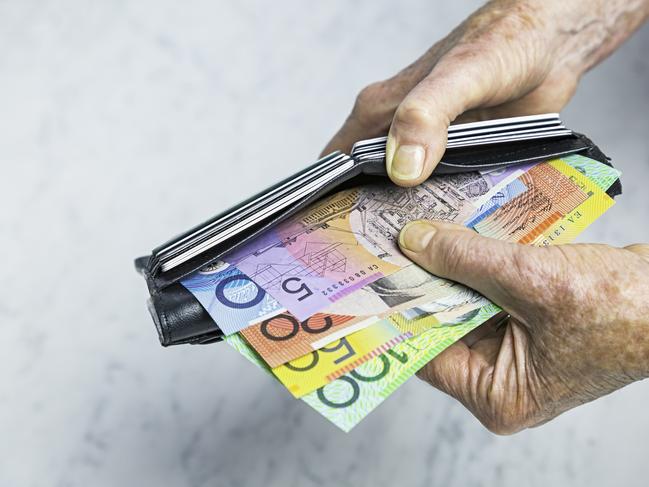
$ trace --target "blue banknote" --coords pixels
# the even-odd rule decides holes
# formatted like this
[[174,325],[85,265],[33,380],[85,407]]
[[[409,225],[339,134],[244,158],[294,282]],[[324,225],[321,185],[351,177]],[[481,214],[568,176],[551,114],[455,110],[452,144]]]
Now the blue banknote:
[[482,205],[470,219],[465,222],[465,226],[472,228],[481,221],[493,213],[499,208],[517,196],[525,192],[527,189],[526,185],[520,180],[516,179],[499,190],[486,202]]
[[258,320],[258,318],[283,309],[278,301],[268,294],[253,281],[235,267],[225,263],[220,262],[206,267],[182,280],[181,284],[195,296],[226,336],[237,332],[247,327]]

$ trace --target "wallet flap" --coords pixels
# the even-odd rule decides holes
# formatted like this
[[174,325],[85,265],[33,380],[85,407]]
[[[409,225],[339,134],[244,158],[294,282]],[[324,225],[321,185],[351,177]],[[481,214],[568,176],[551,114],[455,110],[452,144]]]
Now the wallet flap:
[[[475,146],[465,146],[447,149],[438,165],[435,169],[434,174],[447,174],[470,171],[491,170],[519,164],[538,162],[588,150],[592,146],[592,142],[579,134],[563,135],[554,138],[526,140],[510,142],[506,146],[491,144]],[[352,155],[363,164],[363,172],[367,174],[387,175],[385,167],[385,138],[379,142],[375,143],[373,151]]]
[[275,213],[243,231],[236,234],[236,237],[215,245],[175,267],[164,272],[152,271],[150,258],[144,263],[145,258],[141,258],[136,261],[136,266],[141,273],[145,275],[151,292],[155,292],[177,282],[188,275],[216,261],[226,253],[235,250],[271,227],[279,223],[313,202],[336,189],[343,183],[361,174],[361,165],[354,164],[330,181],[296,201],[280,213]]

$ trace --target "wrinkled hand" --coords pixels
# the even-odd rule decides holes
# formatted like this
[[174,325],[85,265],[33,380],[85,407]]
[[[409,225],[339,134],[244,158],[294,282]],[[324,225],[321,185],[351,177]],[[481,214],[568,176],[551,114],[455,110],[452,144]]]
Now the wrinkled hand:
[[459,225],[437,222],[412,222],[403,228],[399,242],[405,255],[433,274],[462,283],[478,291],[504,309],[512,317],[498,329],[477,329],[480,335],[473,343],[461,341],[448,348],[420,371],[419,376],[460,401],[488,428],[496,433],[507,434],[546,422],[564,411],[604,395],[649,375],[649,245],[634,245],[621,249],[603,245],[569,245],[539,248],[489,239]]
[[610,53],[640,25],[649,14],[649,0],[496,0],[488,3],[472,15],[449,35],[431,47],[422,57],[390,79],[372,84],[362,90],[348,119],[322,152],[327,153],[337,149],[348,151],[355,141],[385,134],[389,130],[386,159],[388,173],[395,183],[406,186],[419,184],[429,176],[445,151],[448,125],[453,122],[560,111],[571,98],[583,73]]
[[[478,328],[483,335],[476,342],[462,341],[447,349],[421,371],[421,377],[463,402],[491,431],[509,433],[544,422],[569,409],[649,375],[649,246],[634,246],[620,249],[599,245],[579,245],[537,248],[491,240],[455,225],[437,223],[430,225],[411,225],[404,229],[400,243],[405,254],[432,273],[471,286],[504,308],[512,317],[499,329]],[[348,150],[355,141],[385,134],[389,130],[386,164],[391,180],[403,186],[417,185],[429,176],[445,150],[448,124],[455,122],[558,111],[570,100],[582,75],[618,47],[649,15],[649,0],[493,0],[477,11],[445,38],[431,47],[422,57],[390,79],[363,88],[348,119],[323,151]]]

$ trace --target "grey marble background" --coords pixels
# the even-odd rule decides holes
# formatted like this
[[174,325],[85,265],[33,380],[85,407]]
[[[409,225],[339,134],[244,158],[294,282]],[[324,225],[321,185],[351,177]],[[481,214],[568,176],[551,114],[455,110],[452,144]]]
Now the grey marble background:
[[[278,2],[66,1],[0,1],[0,276],[3,288],[0,300],[0,486],[221,486],[518,485],[646,485],[648,476],[649,384],[640,383],[563,416],[544,427],[502,439],[487,432],[458,404],[417,380],[410,381],[348,435],[343,434],[304,404],[296,401],[227,346],[161,348],[144,305],[146,290],[130,261],[165,239],[312,160],[349,110],[356,92],[368,82],[386,77],[416,57],[478,5],[479,1],[378,1]],[[593,136],[624,172],[625,196],[581,240],[620,244],[649,240],[649,118],[649,29],[645,27],[611,59],[587,77],[564,116],[570,125]]]

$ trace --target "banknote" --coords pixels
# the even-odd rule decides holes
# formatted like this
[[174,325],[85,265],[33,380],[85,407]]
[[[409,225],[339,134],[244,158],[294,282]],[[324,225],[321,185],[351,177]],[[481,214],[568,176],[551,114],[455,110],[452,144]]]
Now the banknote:
[[[276,314],[263,317],[260,321],[240,331],[249,343],[272,368],[302,356],[367,326],[377,318],[385,318],[403,309],[411,308],[421,303],[429,305],[429,311],[434,307],[434,314],[440,314],[439,320],[448,320],[450,316],[458,314],[458,309],[464,311],[481,307],[484,303],[484,298],[474,291],[459,284],[436,277],[415,265],[411,264],[391,275],[376,281],[331,305],[325,310],[301,321],[287,311],[279,310]],[[430,304],[433,299],[434,306]]]
[[374,282],[357,291],[353,294],[327,307],[327,312],[338,313],[344,312],[359,314],[370,314],[385,317],[399,310],[409,308],[421,302],[427,302],[434,299],[440,303],[440,312],[449,310],[447,308],[467,302],[475,302],[479,297],[475,292],[457,283],[442,279],[411,263],[395,273]]
[[[478,223],[510,200],[526,191],[527,187],[519,177],[538,163],[534,163],[495,170],[487,172],[494,186],[478,200],[474,202],[478,207],[475,214],[465,222],[466,226],[472,228]],[[577,154],[559,159],[574,168],[593,181],[605,191],[620,177],[621,172],[615,168],[581,155]]]
[[[376,281],[354,294],[337,302],[330,306],[331,312],[319,313],[301,322],[287,311],[272,297],[234,267],[219,261],[180,281],[199,301],[226,335],[242,330],[245,337],[272,368],[307,354],[371,324],[376,316],[383,317],[395,312],[402,308],[413,306],[419,301],[434,297],[439,304],[437,312],[452,312],[454,307],[461,305],[463,299],[468,303],[479,300],[479,295],[458,284],[435,277],[411,263],[396,273]],[[456,292],[456,288],[462,288],[463,292]]]
[[433,328],[415,337],[398,344],[387,352],[363,364],[354,370],[301,399],[346,432],[350,430],[409,378],[436,356],[475,328],[500,312],[500,308],[494,305],[488,305],[474,314],[472,319],[454,326],[439,327]]
[[[349,431],[419,369],[439,353],[481,324],[501,311],[496,305],[489,305],[476,312],[470,321],[453,326],[436,327],[418,336],[397,344],[388,351],[369,360],[353,370],[322,387],[302,397],[304,401],[344,431]],[[253,363],[271,373],[266,364],[238,333],[226,338],[227,343],[237,350]]]
[[490,198],[479,206],[475,214],[464,223],[468,228],[474,228],[480,222],[492,214],[501,207],[508,202],[526,191],[527,187],[523,181],[518,178],[508,182],[493,193],[490,192]]
[[373,324],[340,339],[311,353],[272,369],[272,373],[278,378],[295,397],[300,397],[324,385],[358,366],[364,362],[390,349],[400,342],[412,336],[409,332],[403,333],[389,320],[376,320]]
[[602,163],[579,154],[575,154],[558,159],[575,169],[584,175],[598,186],[604,191],[608,190],[612,185],[616,181],[620,178],[622,172],[610,166]]
[[[486,236],[536,245],[568,243],[615,202],[604,192],[619,177],[620,172],[606,165],[583,156],[572,156],[568,158],[553,160],[537,166],[522,177],[511,182],[467,220],[466,225]],[[540,169],[552,175],[552,181],[538,185],[539,176],[534,174]],[[552,192],[569,190],[574,198],[562,198]],[[492,218],[502,218],[496,225],[489,225]],[[502,233],[508,226],[516,231]],[[561,174],[564,178],[559,178],[556,173]],[[581,218],[587,214],[588,218]]]
[[[329,314],[353,316],[348,320],[336,320],[330,329],[318,328],[318,333],[305,334],[301,332],[292,341],[294,349],[288,347],[283,355],[283,363],[313,350],[312,341],[327,345],[325,337],[331,335],[331,342],[336,339],[334,333],[339,333],[344,327],[349,327],[349,333],[358,329],[358,324],[368,316],[386,316],[403,308],[415,306],[418,301],[425,301],[425,296],[432,294],[442,281],[414,265],[408,265],[395,273],[372,282],[354,293],[331,304],[324,311]],[[283,306],[246,276],[223,261],[209,266],[180,282],[199,300],[217,324],[228,334],[255,324],[259,327],[263,318],[284,312]],[[465,224],[471,227],[488,216],[505,203],[522,193],[526,188],[519,177],[534,165],[525,165],[490,172],[483,175],[484,180],[458,175],[454,184],[465,196],[473,198],[473,202],[479,205],[475,213]],[[619,178],[620,171],[599,162],[580,155],[571,155],[560,160],[577,170],[604,190]],[[564,223],[558,222],[537,238],[546,239],[557,238],[565,232],[565,228],[572,228],[582,212],[569,216]],[[590,192],[605,203],[612,201],[600,192]],[[274,360],[270,366],[280,365]]]
[[366,239],[352,226],[349,216],[354,207],[363,199],[363,190],[357,189],[341,192],[309,209],[308,213],[303,213],[263,234],[248,245],[224,258],[235,265],[283,304],[293,315],[302,320],[325,308],[330,303],[362,287],[366,284],[398,270],[399,264],[381,256],[392,257],[396,252],[382,248],[378,242]]
[[280,303],[262,289],[252,280],[235,267],[223,262],[218,262],[208,266],[180,281],[182,285],[196,297],[225,335],[234,333],[257,321],[260,317],[268,315],[281,309]]
[[[553,167],[565,175],[587,195],[586,199],[578,206],[544,229],[531,244],[539,246],[556,245],[570,243],[586,228],[614,204],[614,200],[604,192],[616,180],[611,177],[613,173],[607,170],[604,164],[598,163],[600,167],[594,165],[590,163],[586,166],[584,160],[580,161],[580,166],[575,167],[558,158],[550,163]],[[592,180],[588,175],[593,174]],[[588,171],[593,170],[592,174]]]
[[480,172],[484,177],[488,177],[492,185],[492,187],[484,194],[474,200],[474,203],[479,210],[481,206],[513,181],[517,179],[525,172],[539,163],[531,163],[529,164],[515,165],[502,168],[482,171]]
[[372,317],[362,317],[321,312],[301,321],[287,311],[282,311],[242,330],[241,334],[265,361],[271,367],[277,367],[296,358],[306,355],[345,336],[368,326],[377,320]]
[[549,163],[542,163],[533,167],[520,176],[519,180],[525,186],[525,190],[476,223],[472,227],[479,233],[493,238],[523,243],[531,243],[547,228],[585,201],[588,196],[581,188]]
[[[299,397],[331,381],[375,356],[388,350],[399,342],[425,332],[433,328],[451,326],[468,321],[477,313],[482,306],[490,303],[487,299],[472,291],[480,299],[461,304],[443,303],[435,301],[392,314],[387,318],[377,321],[377,317],[366,319],[373,322],[370,326],[365,325],[359,330],[327,345],[314,343],[314,350],[305,355],[272,369],[273,374],[284,384],[295,397]],[[256,347],[248,338],[250,335],[246,333],[250,328],[240,333],[267,363],[269,361],[258,352],[265,349]]]
[[432,219],[457,222],[462,222],[476,211],[473,200],[488,192],[493,185],[493,176],[469,173],[460,175],[432,179],[415,188],[401,188],[388,184],[366,186],[337,193],[276,227],[224,258],[252,279],[299,319],[303,320],[359,289],[411,264],[398,250],[396,238],[403,225],[414,219]]

